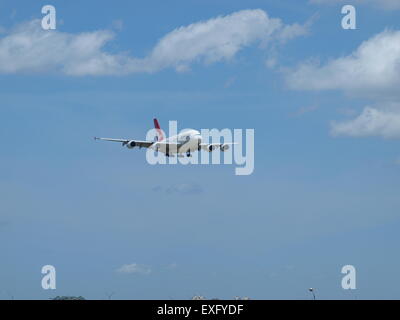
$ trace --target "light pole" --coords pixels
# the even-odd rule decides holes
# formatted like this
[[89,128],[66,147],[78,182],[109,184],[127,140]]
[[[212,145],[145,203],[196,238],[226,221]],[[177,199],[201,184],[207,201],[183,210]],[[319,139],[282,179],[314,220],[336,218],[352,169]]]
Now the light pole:
[[314,294],[315,290],[314,288],[309,288],[309,290],[312,294],[313,296],[313,300],[316,300],[315,293]]

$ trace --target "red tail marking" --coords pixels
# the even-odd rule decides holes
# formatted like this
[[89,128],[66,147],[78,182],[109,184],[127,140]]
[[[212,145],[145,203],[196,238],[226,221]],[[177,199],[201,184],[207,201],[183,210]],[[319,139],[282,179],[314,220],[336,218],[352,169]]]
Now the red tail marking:
[[157,119],[155,117],[154,120],[154,125],[157,131],[158,135],[158,141],[162,141],[164,138],[164,136],[159,124]]

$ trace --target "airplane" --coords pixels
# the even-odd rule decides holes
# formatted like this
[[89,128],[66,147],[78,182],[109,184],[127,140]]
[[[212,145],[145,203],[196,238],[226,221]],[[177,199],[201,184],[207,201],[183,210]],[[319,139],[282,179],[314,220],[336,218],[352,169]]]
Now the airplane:
[[144,148],[149,148],[155,150],[155,151],[164,153],[167,157],[174,156],[176,153],[178,157],[182,157],[185,152],[187,157],[191,157],[192,152],[203,150],[211,152],[219,148],[220,150],[224,152],[230,148],[228,147],[236,143],[202,143],[202,136],[198,130],[190,129],[184,131],[177,135],[165,138],[158,121],[155,117],[154,120],[154,126],[157,132],[155,141],[145,141],[129,139],[124,139],[104,138],[94,137],[95,140],[102,140],[122,143],[122,146],[126,146],[129,150],[135,147]]

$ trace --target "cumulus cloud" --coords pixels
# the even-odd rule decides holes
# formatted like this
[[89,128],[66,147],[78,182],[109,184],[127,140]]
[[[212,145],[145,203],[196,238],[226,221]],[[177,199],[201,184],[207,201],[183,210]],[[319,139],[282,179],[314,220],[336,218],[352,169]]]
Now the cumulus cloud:
[[150,274],[152,270],[151,269],[150,267],[143,265],[141,265],[134,263],[130,264],[125,264],[120,267],[121,268],[116,269],[117,274],[118,273],[125,274],[142,274],[146,275]]
[[346,121],[332,123],[332,135],[343,135],[355,137],[378,136],[385,138],[400,138],[400,104],[398,104],[396,109],[390,110],[381,110],[371,107],[366,107],[357,118]]
[[[398,0],[354,0],[354,4],[361,4],[372,5],[375,7],[384,9],[389,10],[395,10],[400,9],[400,1]],[[311,0],[308,2],[318,4],[342,4],[344,5],[349,4],[349,0]]]
[[289,86],[294,89],[315,90],[340,89],[350,93],[366,95],[375,94],[379,94],[398,93],[398,86],[400,82],[400,31],[385,30],[368,40],[364,42],[350,55],[329,61],[324,66],[317,62],[308,62],[300,64],[296,69],[287,73],[286,79]]
[[331,122],[332,135],[339,136],[345,135],[354,137],[379,136],[386,138],[400,138],[400,93],[398,89],[400,82],[400,31],[386,30],[364,42],[350,55],[331,60],[324,64],[317,62],[305,62],[286,74],[286,80],[289,88],[300,90],[340,90],[354,96],[370,99],[374,101],[372,106],[365,106],[361,114],[353,119],[340,122]]
[[243,48],[258,43],[263,44],[273,41],[286,41],[290,39],[307,33],[307,26],[302,26],[298,24],[286,25],[279,19],[269,17],[265,11],[258,9],[254,10],[244,10],[177,28],[160,39],[151,51],[149,55],[141,58],[132,56],[127,53],[111,53],[106,50],[106,45],[116,37],[114,33],[108,30],[102,30],[75,34],[63,32],[56,30],[42,30],[40,21],[36,20],[22,24],[7,32],[0,40],[0,73],[39,72],[60,72],[64,74],[77,76],[88,75],[120,75],[141,72],[156,72],[166,68],[174,68],[179,72],[188,70],[192,63],[199,63],[208,64],[231,59]]
[[101,51],[105,44],[113,38],[113,33],[109,31],[97,31],[93,32],[76,34],[76,35],[51,30],[47,32],[41,28],[39,19],[20,25],[7,33],[5,37],[0,38],[0,73],[37,72],[59,72],[76,75],[83,74],[104,74],[114,72],[122,72],[121,66],[131,59],[122,55],[111,55]]

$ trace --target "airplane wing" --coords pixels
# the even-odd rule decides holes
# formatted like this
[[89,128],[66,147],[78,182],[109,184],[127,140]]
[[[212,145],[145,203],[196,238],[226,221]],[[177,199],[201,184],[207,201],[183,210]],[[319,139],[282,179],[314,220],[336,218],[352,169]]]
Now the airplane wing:
[[152,141],[145,141],[133,140],[123,139],[105,138],[100,138],[96,137],[93,139],[97,140],[110,141],[114,142],[118,142],[122,143],[123,146],[127,145],[129,143],[133,143],[134,141],[134,146],[138,146],[140,148],[144,147],[147,148],[154,144],[156,142]]

